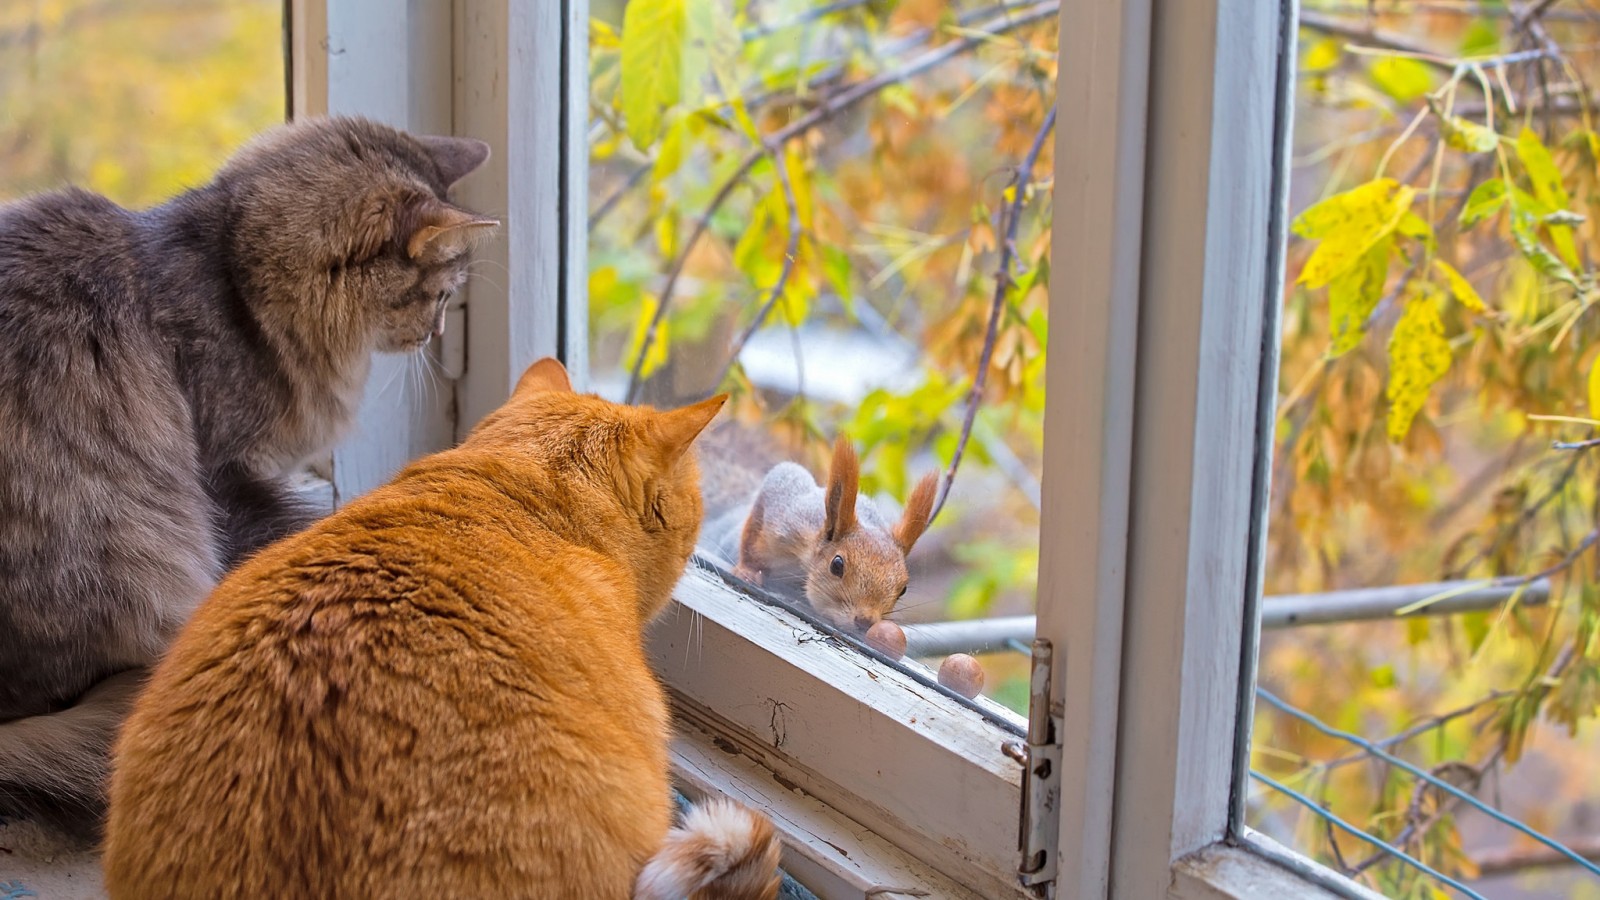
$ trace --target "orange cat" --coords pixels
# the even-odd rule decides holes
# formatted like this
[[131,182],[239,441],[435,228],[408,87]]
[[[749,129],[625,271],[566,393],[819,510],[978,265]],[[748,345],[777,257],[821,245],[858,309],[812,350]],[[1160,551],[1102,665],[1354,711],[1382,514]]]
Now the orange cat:
[[776,897],[778,844],[769,821],[731,803],[702,808],[669,834],[668,714],[663,691],[647,666],[640,630],[664,605],[687,562],[703,515],[692,444],[726,397],[669,412],[622,406],[573,392],[560,364],[546,359],[527,370],[510,401],[484,421],[460,447],[419,460],[384,486],[302,534],[267,548],[222,582],[194,614],[140,698],[117,744],[105,852],[106,884],[113,898],[327,897],[619,898]]

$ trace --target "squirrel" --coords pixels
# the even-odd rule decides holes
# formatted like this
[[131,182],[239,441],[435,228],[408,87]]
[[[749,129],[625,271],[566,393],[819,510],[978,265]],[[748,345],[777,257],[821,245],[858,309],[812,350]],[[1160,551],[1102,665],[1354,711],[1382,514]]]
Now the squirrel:
[[[841,435],[836,441],[825,489],[806,468],[792,462],[778,462],[765,473],[749,502],[732,506],[718,514],[713,502],[705,533],[708,543],[734,564],[733,575],[769,589],[802,588],[804,599],[821,616],[841,629],[864,632],[889,613],[906,591],[909,579],[905,557],[927,528],[938,485],[936,473],[926,474],[911,491],[903,515],[892,524],[871,499],[858,494],[860,464],[853,446]],[[726,494],[730,484],[738,484],[745,467],[716,460],[702,468],[706,479]]]

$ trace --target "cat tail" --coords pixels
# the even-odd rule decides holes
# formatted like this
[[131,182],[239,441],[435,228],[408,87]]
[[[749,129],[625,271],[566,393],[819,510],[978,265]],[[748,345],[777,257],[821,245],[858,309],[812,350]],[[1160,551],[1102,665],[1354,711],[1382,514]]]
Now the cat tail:
[[647,862],[636,883],[633,900],[680,900],[691,895],[701,900],[771,900],[777,896],[780,882],[777,870],[781,848],[774,828],[767,817],[727,800],[706,800],[690,810],[682,824],[670,831],[663,847]]
[[57,712],[0,723],[0,810],[8,815],[43,820],[77,835],[98,834],[105,810],[108,768],[113,742],[142,685],[147,670],[135,668],[100,681],[71,707]]

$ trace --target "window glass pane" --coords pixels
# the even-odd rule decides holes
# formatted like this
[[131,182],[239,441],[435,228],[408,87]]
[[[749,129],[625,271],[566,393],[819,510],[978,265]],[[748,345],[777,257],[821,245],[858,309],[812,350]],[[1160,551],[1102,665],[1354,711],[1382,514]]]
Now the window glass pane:
[[[1494,897],[1600,896],[1600,877],[1536,841],[1308,720],[1363,737],[1543,832],[1594,852],[1594,813],[1600,800],[1600,590],[1595,589],[1597,451],[1553,448],[1552,441],[1593,441],[1600,408],[1595,272],[1600,242],[1594,95],[1600,64],[1600,12],[1588,3],[1452,3],[1304,3],[1299,41],[1289,250],[1262,641],[1252,767],[1442,872]],[[1257,778],[1248,803],[1248,823],[1391,896],[1422,897],[1441,884],[1350,836]]]
[[[593,0],[591,29],[590,307],[592,375],[607,396],[670,406],[726,390],[734,396],[722,427],[702,444],[709,512],[702,550],[737,570],[850,633],[884,618],[907,626],[915,655],[934,670],[956,650],[976,654],[986,696],[1017,711],[1026,708],[1025,674],[1036,570],[1052,152],[1044,118],[1053,107],[1057,15],[1054,3],[898,2]],[[828,543],[824,491],[840,433],[859,459],[857,527]],[[904,561],[896,540],[922,478],[937,516]],[[763,494],[761,526],[744,529],[756,494]],[[933,633],[916,631],[917,623],[942,623]],[[974,377],[985,379],[972,407]]]
[[101,2],[97,0],[16,0],[0,4],[0,200],[72,184],[103,193],[121,204],[137,207],[153,205],[184,189],[201,185],[234,148],[263,128],[283,120],[285,103],[281,0],[217,0]]

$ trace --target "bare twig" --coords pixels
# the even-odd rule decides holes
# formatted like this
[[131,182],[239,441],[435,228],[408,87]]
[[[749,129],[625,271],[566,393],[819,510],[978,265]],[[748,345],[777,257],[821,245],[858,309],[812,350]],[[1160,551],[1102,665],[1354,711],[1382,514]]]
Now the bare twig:
[[590,216],[587,223],[587,230],[592,232],[600,223],[618,204],[624,195],[643,181],[653,168],[656,160],[652,157],[628,176],[624,183],[615,190]]
[[[1525,848],[1510,847],[1479,852],[1474,859],[1481,878],[1520,872],[1530,869],[1571,865],[1571,861],[1552,850],[1541,847]],[[1582,856],[1593,861],[1600,861],[1600,837],[1566,840],[1566,845]]]
[[1552,443],[1552,449],[1564,451],[1580,451],[1589,449],[1600,445],[1600,438],[1596,438],[1577,442],[1569,442],[1557,441]]
[[740,38],[746,42],[768,36],[774,33],[803,25],[833,14],[850,10],[867,4],[871,0],[837,0],[799,13],[787,19],[776,22],[758,25],[745,30]]
[[1517,576],[1506,576],[1494,579],[1491,583],[1495,586],[1520,586],[1561,573],[1572,566],[1580,557],[1600,540],[1600,526],[1586,534],[1576,546],[1566,553],[1560,561],[1546,569],[1529,575]]
[[781,268],[777,278],[769,290],[767,297],[755,316],[733,343],[728,358],[719,375],[712,383],[713,390],[723,382],[739,358],[748,341],[762,327],[781,298],[791,277],[798,254],[801,228],[797,203],[785,160],[780,155],[773,158],[786,207],[788,235]]
[[1042,20],[1059,12],[1059,0],[1046,0],[1020,10],[1005,12],[966,31],[962,37],[917,56],[904,64],[842,89],[810,112],[761,140],[760,145],[747,154],[726,178],[694,226],[669,271],[657,305],[632,366],[625,400],[632,403],[637,394],[642,365],[654,343],[690,255],[708,228],[712,218],[763,156],[775,152],[785,144],[891,86],[917,76],[979,46],[993,37]]
[[996,275],[996,283],[982,352],[967,399],[961,434],[944,477],[938,498],[929,517],[930,523],[936,520],[947,499],[973,429],[977,411],[981,402],[998,335],[998,327],[1008,294],[1015,283],[1012,273],[1015,254],[1016,235],[1032,178],[1033,169],[1046,139],[1056,123],[1056,108],[1052,106],[1017,171],[1013,185],[1014,195],[1004,214],[1004,226]]

